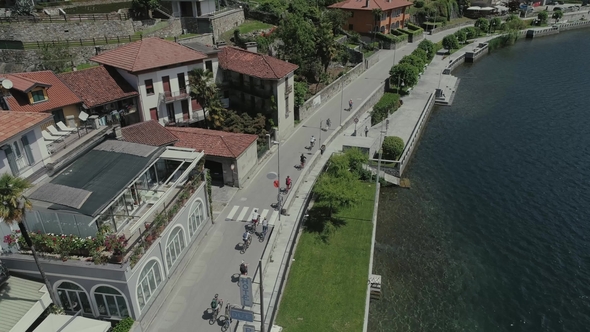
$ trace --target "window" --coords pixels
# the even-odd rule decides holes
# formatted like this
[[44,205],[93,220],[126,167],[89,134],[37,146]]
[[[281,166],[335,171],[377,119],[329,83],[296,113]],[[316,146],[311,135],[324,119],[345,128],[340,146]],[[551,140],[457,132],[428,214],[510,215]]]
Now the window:
[[57,288],[58,297],[65,311],[73,313],[77,312],[82,309],[84,314],[93,314],[92,310],[87,293],[82,288],[75,284],[70,282],[62,282]]
[[354,11],[352,11],[350,16],[351,18],[354,17]]
[[20,170],[27,166],[27,162],[24,157],[20,144],[18,141],[14,141],[12,145],[13,149],[14,156],[18,169]]
[[385,32],[385,26],[381,26],[380,28],[380,32],[383,33]]
[[139,282],[137,288],[137,293],[138,301],[140,309],[144,309],[143,308],[154,294],[162,281],[162,276],[160,266],[157,261],[151,259],[144,267],[141,273],[139,278]]
[[98,309],[99,315],[103,316],[114,317],[119,317],[121,318],[129,316],[129,312],[126,300],[122,294],[116,289],[112,287],[106,286],[99,286],[94,292],[94,297]]
[[179,86],[179,90],[180,89],[182,93],[184,91],[186,87],[186,82],[184,73],[178,73],[177,76]]
[[189,235],[192,237],[200,227],[202,225],[205,218],[204,216],[203,203],[201,200],[196,200],[192,205],[194,206],[193,207],[189,216]]
[[353,24],[349,24],[349,26],[348,30],[351,30],[352,32],[353,28]]
[[153,84],[153,80],[149,79],[150,80],[145,80],[146,92],[147,95],[153,95],[155,91],[154,90]]
[[56,110],[52,111],[52,112],[54,123],[63,122],[65,123],[65,119],[64,114],[62,109],[58,109],[60,110]]
[[175,114],[174,103],[168,103],[170,104],[166,104],[168,119],[171,122],[175,122]]
[[176,227],[171,233],[168,238],[166,246],[166,260],[167,268],[170,269],[174,264],[180,255],[182,251],[185,248],[184,233],[181,227]]
[[206,61],[205,62],[205,66],[206,70],[207,70],[212,72],[213,70],[212,61],[210,60]]
[[260,79],[259,81],[260,83],[260,88],[264,89],[265,87],[265,81]]
[[24,135],[21,137],[21,141],[27,160],[28,158],[28,165],[33,165],[34,163],[34,157],[28,139],[26,135]]
[[256,106],[256,98],[254,96],[250,96],[250,103],[252,108],[255,108]]
[[44,91],[42,90],[35,90],[37,91],[32,91],[31,93],[33,101],[33,103],[39,102],[40,101],[44,101],[45,99]]
[[230,92],[229,90],[225,90],[224,92],[223,90],[223,94],[224,98],[230,98]]

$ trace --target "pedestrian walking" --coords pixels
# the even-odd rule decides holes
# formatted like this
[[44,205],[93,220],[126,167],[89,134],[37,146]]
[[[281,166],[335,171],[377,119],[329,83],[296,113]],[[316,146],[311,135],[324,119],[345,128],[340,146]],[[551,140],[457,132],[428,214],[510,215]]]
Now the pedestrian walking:
[[352,110],[353,104],[353,100],[351,100],[353,99],[349,100],[349,110]]
[[320,149],[321,155],[323,155],[326,148],[325,144],[324,146],[323,144]]
[[365,137],[368,137],[368,134],[369,130],[367,126],[365,128]]

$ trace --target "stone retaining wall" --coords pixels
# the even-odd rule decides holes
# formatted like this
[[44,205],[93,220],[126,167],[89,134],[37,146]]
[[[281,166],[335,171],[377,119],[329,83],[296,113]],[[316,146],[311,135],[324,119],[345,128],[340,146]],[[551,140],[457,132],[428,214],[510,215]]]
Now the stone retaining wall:
[[369,68],[379,62],[379,51],[376,52],[376,53],[372,55],[368,58],[364,59],[365,65],[365,70]]
[[198,42],[202,44],[211,46],[214,45],[213,38],[213,34],[209,33],[208,34],[204,34],[188,38],[178,39],[176,43],[183,44],[183,45],[189,43]]
[[87,1],[75,3],[73,3],[69,5],[62,5],[58,7],[64,9],[69,8],[73,8],[87,6],[98,5],[114,3],[127,2],[130,0],[90,0],[92,1]]
[[560,31],[566,31],[574,29],[585,28],[590,27],[590,21],[577,21],[579,22],[566,23],[558,25]]
[[[166,20],[158,19],[152,19],[137,21],[132,21],[134,32],[142,32],[145,37],[156,37],[165,38],[177,36],[182,34],[182,21],[176,18]],[[150,31],[153,27],[163,22],[169,23],[164,27],[154,31]]]
[[0,33],[1,39],[8,40],[17,40],[27,42],[61,40],[73,40],[82,39],[111,37],[133,35],[135,32],[132,20],[113,20],[111,21],[92,21],[74,22],[52,23],[33,23],[35,24],[21,22],[4,24],[0,24]]
[[213,36],[214,40],[218,40],[220,36],[224,33],[228,31],[236,28],[244,22],[245,18],[243,9],[239,8],[225,11],[215,15],[211,20],[211,24],[213,29]]
[[527,31],[526,36],[527,39],[531,39],[537,37],[548,35],[558,34],[560,30],[556,27],[548,27],[550,28],[538,29],[532,29]]

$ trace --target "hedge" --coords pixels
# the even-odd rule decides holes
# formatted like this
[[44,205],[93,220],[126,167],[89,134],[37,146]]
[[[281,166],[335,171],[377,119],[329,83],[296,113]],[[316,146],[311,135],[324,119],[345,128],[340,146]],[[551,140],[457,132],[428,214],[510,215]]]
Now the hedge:
[[129,332],[134,323],[134,321],[132,318],[128,317],[126,317],[118,323],[115,326],[111,331],[112,332]]
[[385,41],[388,41],[395,44],[400,43],[407,40],[408,38],[408,34],[404,34],[402,33],[401,35],[389,34],[377,33],[376,35],[378,39]]
[[421,34],[425,31],[420,27],[411,23],[407,23],[406,25],[407,29],[411,32],[412,35],[416,35]]
[[399,108],[400,104],[400,95],[393,93],[385,93],[380,99],[373,107],[371,114],[371,124],[372,126],[381,122],[386,119],[388,115],[394,112]]

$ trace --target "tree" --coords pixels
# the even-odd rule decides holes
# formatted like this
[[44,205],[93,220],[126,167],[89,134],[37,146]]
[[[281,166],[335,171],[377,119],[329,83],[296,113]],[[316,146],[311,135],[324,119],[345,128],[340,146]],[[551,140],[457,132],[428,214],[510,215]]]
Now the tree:
[[435,52],[435,47],[434,43],[429,40],[425,39],[418,44],[418,48],[416,49],[421,49],[425,51],[428,57],[428,60],[432,60],[434,58]]
[[405,145],[403,140],[399,137],[395,136],[388,136],[384,138],[382,146],[383,151],[382,152],[382,158],[388,160],[398,160],[402,153]]
[[41,66],[46,70],[50,70],[59,73],[67,71],[72,63],[72,56],[70,52],[69,48],[58,42],[58,44],[43,44],[40,50]]
[[480,29],[480,31],[484,32],[488,32],[490,26],[489,21],[485,18],[478,18],[475,23],[474,26]]
[[539,12],[538,16],[538,20],[539,20],[541,24],[546,24],[548,21],[549,16],[547,11],[545,10],[540,12]]
[[472,39],[477,38],[479,34],[477,29],[473,27],[467,27],[460,30],[464,30],[466,33],[467,39]]
[[222,106],[219,98],[217,86],[213,83],[213,76],[212,72],[201,68],[197,68],[189,71],[189,79],[190,93],[192,98],[196,99],[203,108],[205,112],[206,123],[207,129],[212,125],[216,130],[222,127],[226,115],[225,110]]
[[463,44],[464,43],[466,42],[467,38],[467,33],[463,30],[457,30],[454,35],[456,36],[458,42]]
[[413,54],[412,54],[405,56],[400,60],[399,64],[403,64],[405,63],[409,64],[413,66],[417,69],[419,73],[422,72],[423,69],[425,65],[425,61],[417,56]]
[[333,35],[337,35],[340,29],[344,27],[348,21],[348,19],[351,15],[351,12],[341,10],[337,9],[331,9],[324,12],[323,18],[328,21],[332,29]]
[[336,54],[337,51],[333,33],[329,22],[322,20],[317,28],[315,33],[316,53],[323,67],[324,73],[327,72],[328,67],[332,59]]
[[513,31],[518,31],[526,28],[526,23],[515,15],[511,15],[506,19],[506,23],[502,24],[504,25],[504,30]]
[[448,35],[443,38],[442,43],[443,47],[448,50],[457,49],[459,48],[459,44],[457,38],[454,36],[456,35]]
[[381,20],[383,12],[384,11],[380,8],[374,8],[372,11],[372,13],[374,18],[373,41],[374,39],[376,34],[379,30],[379,27]]
[[294,86],[295,91],[294,92],[295,98],[294,102],[296,110],[297,109],[303,105],[305,101],[305,98],[309,90],[307,84],[303,82],[299,82],[295,81]]
[[498,17],[494,17],[490,22],[491,27],[494,32],[496,31],[496,29],[500,27],[502,23],[502,20]]
[[563,12],[560,10],[553,12],[552,18],[556,21],[554,22],[557,23],[563,16]]
[[132,0],[131,6],[131,10],[138,14],[139,15],[148,18],[150,17],[149,12],[150,11],[155,9],[159,7],[160,5],[160,1],[158,0]]
[[315,40],[315,28],[310,21],[291,13],[287,13],[285,18],[281,22],[279,26],[275,32],[277,36],[282,42],[278,49],[280,58],[286,60],[299,66],[301,72],[313,76],[316,74],[308,64],[310,63],[317,62],[315,57],[316,53]]
[[39,261],[36,249],[29,235],[25,222],[26,209],[31,209],[32,205],[31,201],[24,196],[24,192],[32,186],[26,180],[4,173],[0,178],[0,207],[0,219],[9,225],[17,224],[19,228],[21,235],[31,250],[35,263],[48,290],[52,302],[57,306],[58,302],[50,283],[46,276],[44,271]]
[[417,84],[418,80],[418,76],[419,72],[417,68],[413,66],[408,63],[401,63],[393,67],[390,71],[390,81],[391,85],[394,85],[398,87],[398,91],[402,85],[409,86],[413,86]]
[[430,59],[426,51],[420,48],[416,48],[411,54],[421,59],[426,64],[430,62]]
[[33,15],[34,9],[34,5],[33,1],[27,0],[16,0],[13,9],[16,14],[22,16],[26,16]]

